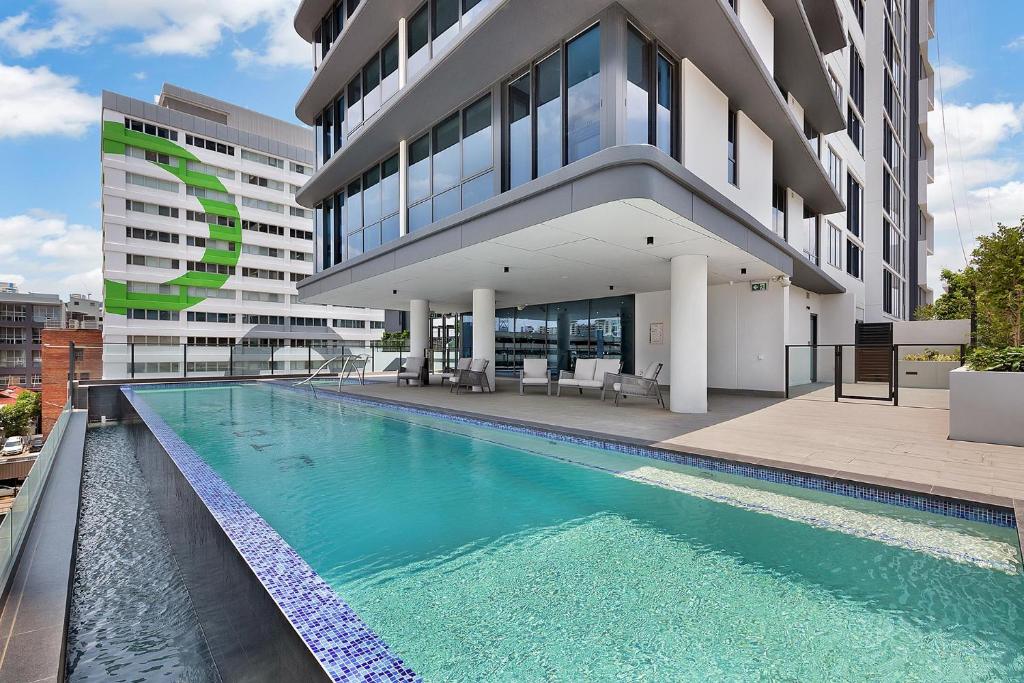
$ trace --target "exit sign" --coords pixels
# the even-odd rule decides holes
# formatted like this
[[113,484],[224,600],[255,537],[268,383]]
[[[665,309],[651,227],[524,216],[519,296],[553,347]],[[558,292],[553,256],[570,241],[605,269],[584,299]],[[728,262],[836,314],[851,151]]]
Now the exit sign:
[[758,291],[767,291],[769,283],[766,281],[761,282],[751,282],[751,291],[757,292]]

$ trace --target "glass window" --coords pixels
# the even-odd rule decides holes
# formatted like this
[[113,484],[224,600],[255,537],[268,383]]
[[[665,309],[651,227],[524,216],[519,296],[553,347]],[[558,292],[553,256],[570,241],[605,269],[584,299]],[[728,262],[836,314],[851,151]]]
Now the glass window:
[[674,143],[674,130],[675,88],[674,65],[672,61],[660,53],[657,59],[657,96],[656,119],[656,145],[667,154],[673,155]]
[[347,97],[348,109],[346,117],[349,130],[359,125],[363,121],[362,108],[362,101],[361,76],[358,76],[351,81],[347,87]]
[[381,225],[378,223],[366,228],[363,232],[363,251],[367,252],[382,245],[381,229]]
[[477,177],[463,184],[462,208],[467,208],[493,196],[493,172],[488,172]]
[[849,172],[847,175],[847,230],[855,236],[860,237],[861,235],[863,208],[863,199],[861,185]]
[[463,26],[474,20],[477,12],[473,11],[481,4],[482,0],[462,0],[462,4]]
[[737,115],[735,111],[730,109],[728,112],[727,137],[727,178],[728,182],[734,185],[738,185],[737,144]]
[[317,260],[320,264],[321,268],[325,269],[331,266],[331,251],[328,245],[330,237],[325,227],[330,225],[324,222],[324,205],[320,204],[315,207],[314,214],[314,228],[315,240],[314,249],[317,256]]
[[409,145],[408,154],[408,188],[409,202],[412,203],[430,196],[430,134],[425,134]]
[[333,108],[329,107],[323,111],[323,129],[322,133],[323,139],[323,162],[326,163],[333,153]]
[[457,187],[437,195],[433,199],[433,221],[439,221],[457,212],[461,209],[461,196],[460,188]]
[[804,209],[804,221],[807,234],[807,245],[805,253],[812,262],[817,264],[819,260],[819,218],[816,212],[805,204]]
[[314,70],[318,68],[322,61],[322,52],[321,45],[322,43],[321,28],[317,27],[314,32],[313,40]]
[[375,166],[363,174],[363,220],[365,225],[371,225],[380,221],[381,215],[381,201],[380,170],[380,166]]
[[508,182],[510,190],[532,179],[532,124],[530,93],[531,75],[527,73],[510,83],[507,90],[507,111],[509,131],[507,135],[508,155]]
[[424,201],[419,204],[410,207],[408,211],[409,215],[408,220],[408,228],[410,232],[414,232],[427,226],[431,223],[431,201]]
[[453,40],[459,29],[459,0],[433,0],[432,34],[433,38],[432,49],[435,56],[448,44]]
[[332,198],[328,197],[325,201],[322,208],[323,250],[325,267],[332,265],[331,257],[333,254],[333,249],[332,212],[333,206]]
[[350,183],[347,188],[347,230],[351,232],[359,230],[363,225],[361,189],[360,180],[357,180]]
[[650,105],[650,45],[646,38],[630,25],[627,30],[626,132],[626,144],[646,144],[650,142],[650,123],[649,119]]
[[382,102],[387,101],[398,89],[398,75],[399,53],[398,38],[396,35],[383,49],[381,53],[381,98]]
[[335,195],[335,207],[333,227],[333,237],[332,241],[334,250],[334,262],[338,263],[342,261],[345,242],[344,237],[346,233],[345,210],[345,191],[343,190]]
[[362,75],[363,107],[363,115],[364,119],[368,118],[379,110],[381,103],[380,78],[381,80],[380,65],[380,55],[374,55],[363,68]]
[[432,133],[432,173],[433,191],[436,193],[458,183],[461,177],[459,153],[458,145],[460,136],[459,129],[459,115],[457,113],[450,116],[434,127]]
[[399,216],[396,214],[385,219],[384,220],[381,225],[381,230],[382,234],[381,239],[382,243],[386,243],[390,241],[398,239],[400,235],[400,227]]
[[348,236],[348,258],[353,258],[363,254],[363,233],[360,231]]
[[567,79],[567,135],[568,163],[584,158],[600,149],[600,26],[594,26],[568,43],[566,47]]
[[388,216],[395,213],[399,210],[399,156],[397,153],[383,162],[381,166],[381,207],[383,216]]
[[537,159],[537,177],[544,175],[562,166],[562,119],[561,96],[561,52],[549,56],[537,64],[535,71],[535,93],[537,125],[536,141]]
[[466,107],[463,112],[462,149],[462,177],[470,177],[492,166],[491,100],[489,95]]
[[345,103],[345,96],[343,95],[335,102],[334,109],[335,113],[334,118],[334,151],[340,150],[345,143],[345,133],[344,126],[346,110]]
[[407,47],[408,51],[407,68],[409,80],[423,68],[429,59],[429,51],[427,47],[429,40],[428,7],[425,3],[422,8],[410,19],[407,25]]
[[321,164],[323,159],[323,114],[316,116],[315,123],[315,158],[318,164]]

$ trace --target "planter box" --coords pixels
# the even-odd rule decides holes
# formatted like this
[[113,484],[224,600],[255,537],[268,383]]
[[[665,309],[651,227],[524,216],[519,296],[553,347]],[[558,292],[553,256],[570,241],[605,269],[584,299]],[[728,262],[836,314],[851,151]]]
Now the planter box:
[[924,388],[949,389],[949,373],[960,367],[960,363],[956,361],[914,361],[900,360],[898,364],[899,376],[899,387],[904,388]]
[[1006,372],[980,372],[959,368],[949,373],[950,393],[949,423],[950,427],[949,438],[975,442],[1024,446],[1024,420],[1020,419],[1024,411],[1024,373]]

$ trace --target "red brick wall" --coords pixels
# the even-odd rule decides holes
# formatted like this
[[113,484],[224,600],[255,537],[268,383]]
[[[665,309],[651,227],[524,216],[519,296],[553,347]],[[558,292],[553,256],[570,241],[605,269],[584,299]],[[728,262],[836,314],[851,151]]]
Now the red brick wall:
[[80,379],[102,379],[102,333],[98,330],[43,329],[42,334],[42,412],[43,434],[48,435],[67,401],[67,380],[69,367],[69,345],[73,342],[80,358],[75,363],[76,377]]

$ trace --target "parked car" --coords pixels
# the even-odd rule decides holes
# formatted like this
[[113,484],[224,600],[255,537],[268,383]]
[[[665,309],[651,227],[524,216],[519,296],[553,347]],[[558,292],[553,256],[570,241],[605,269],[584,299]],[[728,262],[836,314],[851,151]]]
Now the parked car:
[[19,455],[23,452],[25,447],[24,438],[21,436],[12,436],[7,438],[0,450],[0,456],[10,456]]
[[29,453],[37,453],[41,451],[43,447],[44,443],[44,437],[41,435],[35,435],[31,437],[29,444]]

